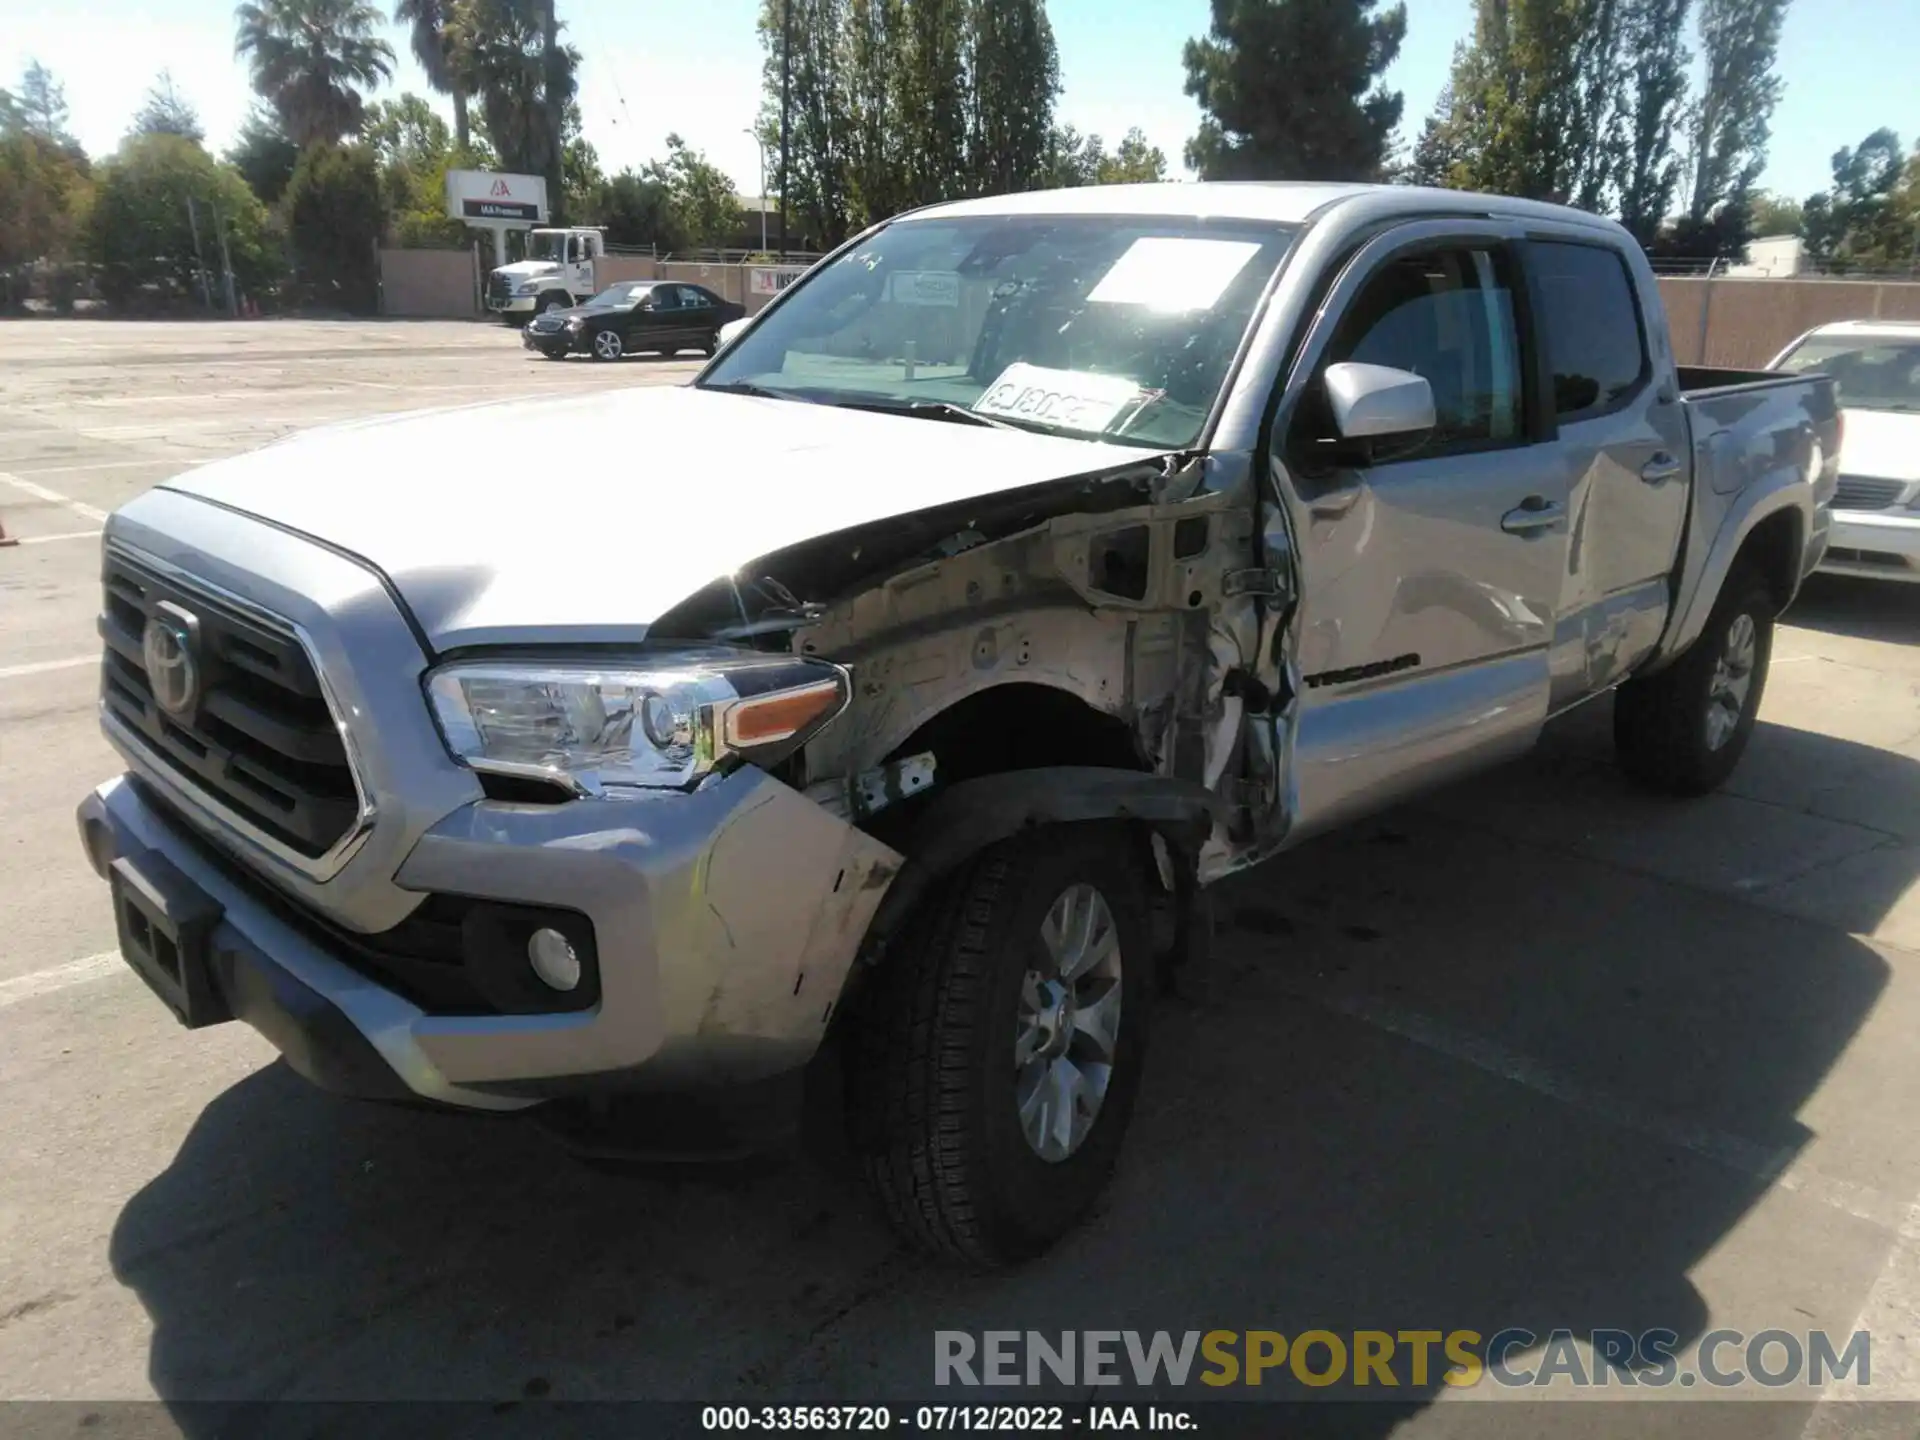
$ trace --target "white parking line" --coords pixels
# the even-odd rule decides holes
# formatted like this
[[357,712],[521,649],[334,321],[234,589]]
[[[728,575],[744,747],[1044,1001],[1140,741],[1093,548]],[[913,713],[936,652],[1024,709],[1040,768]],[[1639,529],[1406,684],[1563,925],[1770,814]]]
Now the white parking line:
[[137,468],[151,468],[163,466],[191,466],[207,463],[203,458],[164,457],[152,459],[90,462],[18,469],[12,472],[16,477],[85,472],[98,470]]
[[49,535],[16,537],[17,543],[25,545],[54,543],[65,541],[96,538],[102,535],[103,531],[98,528],[84,531],[68,532]]
[[0,667],[0,680],[100,664],[100,654],[96,652],[87,655]]
[[0,481],[43,501],[64,506],[84,518],[98,522],[104,522],[108,512],[78,501],[6,471],[0,471]]
[[126,968],[118,951],[109,951],[69,962],[65,964],[0,982],[0,1009],[37,997],[101,979]]

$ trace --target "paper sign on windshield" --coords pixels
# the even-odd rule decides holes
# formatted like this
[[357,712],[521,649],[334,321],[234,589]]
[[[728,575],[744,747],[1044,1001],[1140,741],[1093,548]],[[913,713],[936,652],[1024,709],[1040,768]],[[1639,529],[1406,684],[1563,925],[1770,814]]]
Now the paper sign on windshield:
[[1102,432],[1142,397],[1140,387],[1127,378],[1039,367],[1015,362],[987,387],[971,407],[976,412],[1032,421],[1081,431]]
[[947,308],[957,307],[959,302],[960,278],[956,271],[899,271],[890,276],[889,299],[898,304]]
[[1180,312],[1209,309],[1260,248],[1257,243],[1181,237],[1145,237],[1134,242],[1087,296],[1091,302],[1142,305],[1161,311]]

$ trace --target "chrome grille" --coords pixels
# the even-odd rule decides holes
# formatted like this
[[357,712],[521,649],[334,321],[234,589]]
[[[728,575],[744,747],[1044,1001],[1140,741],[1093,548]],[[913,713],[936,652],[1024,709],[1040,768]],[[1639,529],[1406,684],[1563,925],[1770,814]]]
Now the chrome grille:
[[[109,550],[103,564],[104,601],[98,627],[105,644],[102,683],[103,710],[135,736],[183,788],[308,860],[318,860],[355,831],[363,808],[347,748],[310,656],[290,626],[276,625],[237,604]],[[183,714],[168,714],[157,702],[147,671],[143,640],[148,620],[165,604],[191,614],[197,622],[198,697]]]
[[1833,504],[1834,508],[1867,511],[1888,509],[1898,503],[1906,487],[1906,481],[1843,475],[1839,479]]
[[486,296],[489,305],[503,307],[512,299],[513,282],[508,276],[492,272],[487,279]]

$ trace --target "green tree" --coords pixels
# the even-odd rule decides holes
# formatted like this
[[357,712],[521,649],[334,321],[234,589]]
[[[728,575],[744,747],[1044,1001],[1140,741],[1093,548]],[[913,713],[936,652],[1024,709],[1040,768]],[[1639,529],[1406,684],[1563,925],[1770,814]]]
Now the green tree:
[[743,216],[730,177],[708,161],[703,153],[689,148],[678,134],[667,135],[668,155],[666,159],[649,163],[644,177],[663,187],[688,247],[722,247],[740,228]]
[[1832,188],[1807,200],[1803,214],[1803,232],[1809,254],[1826,268],[1839,271],[1911,264],[1920,235],[1916,234],[1910,184],[1913,174],[1897,133],[1884,127],[1867,136],[1858,147],[1844,147],[1831,157]]
[[205,134],[195,108],[176,92],[170,72],[163,69],[157,76],[133,122],[132,134],[167,134],[178,135],[196,144],[204,144]]
[[337,141],[358,131],[365,109],[360,91],[373,88],[391,77],[394,56],[391,47],[375,33],[383,16],[363,0],[245,0],[237,9],[236,55],[248,58],[254,90],[273,107],[288,135],[301,147]]
[[1788,0],[1700,0],[1700,41],[1705,64],[1704,83],[1691,122],[1692,173],[1685,217],[1699,228],[1730,202],[1741,210],[1765,165],[1771,115],[1785,87],[1774,71],[1780,32]]
[[11,108],[17,117],[17,123],[28,132],[60,146],[71,149],[77,148],[77,143],[66,128],[69,115],[64,89],[38,60],[30,60],[21,80],[19,91],[11,97]]
[[1098,184],[1103,167],[1111,165],[1112,161],[1106,152],[1102,138],[1096,134],[1083,134],[1070,124],[1056,126],[1050,133],[1044,179],[1046,188],[1066,188]]
[[556,220],[564,218],[565,195],[562,180],[565,106],[574,98],[580,52],[559,42],[549,0],[464,0],[446,16],[458,79],[480,102],[481,128],[507,171],[547,177],[549,198]]
[[1157,147],[1152,146],[1141,129],[1134,127],[1129,130],[1112,156],[1102,156],[1095,165],[1095,182],[1099,184],[1142,183],[1164,181],[1167,177],[1167,162],[1164,153]]
[[194,226],[199,226],[200,253],[211,276],[219,265],[218,231],[224,228],[238,289],[260,295],[279,277],[280,249],[272,235],[267,210],[237,169],[214,160],[203,148],[176,134],[133,135],[98,169],[84,233],[86,254],[96,265],[102,292],[115,305],[162,309],[189,299],[198,304]]
[[1407,28],[1404,2],[1375,13],[1380,0],[1213,0],[1211,31],[1185,45],[1186,91],[1204,111],[1200,129],[1187,144],[1186,163],[1205,179],[1371,180],[1382,172],[1403,105],[1401,93],[1384,89],[1379,81],[1398,53]]
[[361,137],[376,159],[391,236],[402,247],[464,247],[471,238],[465,227],[446,214],[445,177],[450,168],[474,167],[475,157],[459,150],[446,123],[423,97],[409,92],[394,100],[369,105]]
[[[922,205],[964,194],[968,186],[967,84],[965,51],[969,36],[969,22],[983,6],[963,0],[908,0],[903,13],[904,49],[894,78],[899,89],[897,110],[902,124],[894,139],[907,181],[907,204]],[[991,4],[1004,5],[1008,0],[991,0]]]
[[1478,0],[1472,41],[1458,48],[1444,97],[1448,111],[1436,113],[1415,152],[1414,170],[1428,178],[1444,163],[1447,183],[1453,187],[1580,204],[1597,211],[1604,207],[1625,146],[1615,84],[1623,31],[1619,0]]
[[972,85],[967,127],[967,168],[972,187],[977,193],[998,194],[1033,189],[1045,184],[1053,126],[1053,109],[1060,87],[1057,48],[1043,0],[981,0],[969,8],[966,32],[966,62]]
[[595,147],[581,133],[578,105],[569,104],[570,115],[562,157],[564,212],[575,223],[597,223],[602,207],[603,193],[606,183]]
[[[763,66],[763,103],[755,134],[769,159],[769,190],[783,192],[790,223],[828,245],[839,243],[853,225],[850,168],[854,123],[850,97],[850,0],[762,0],[758,29],[766,54]],[[784,176],[781,169],[781,115],[783,82],[788,90],[789,132]],[[789,32],[793,40],[792,56],[785,58],[784,45]]]
[[11,309],[22,298],[13,281],[21,269],[41,261],[64,262],[74,256],[92,192],[84,157],[19,126],[0,134],[0,281],[5,287],[5,304]]
[[905,171],[895,139],[905,123],[900,113],[900,94],[892,60],[904,48],[905,0],[848,0],[847,83],[846,102],[848,117],[847,167],[850,210],[856,228],[908,208],[913,186]]
[[1684,43],[1684,30],[1691,0],[1628,0],[1625,15],[1624,58],[1631,77],[1627,100],[1626,142],[1618,174],[1618,218],[1644,244],[1650,243],[1671,208],[1680,178],[1680,161],[1674,150],[1675,135],[1685,113],[1691,55]]
[[277,116],[269,109],[257,105],[242,124],[233,144],[225,154],[225,160],[239,172],[257,197],[268,206],[276,204],[284,193],[299,157],[299,150],[281,126]]
[[355,313],[370,313],[377,308],[377,263],[374,252],[385,226],[386,214],[378,164],[372,149],[362,145],[341,146],[323,143],[304,150],[288,187],[284,202],[290,248],[301,298],[308,303],[340,308]]
[[410,49],[433,91],[450,96],[454,117],[454,142],[462,152],[469,149],[471,137],[467,91],[461,79],[464,65],[456,51],[459,29],[449,24],[449,17],[459,0],[395,0],[393,21],[408,28]]
[[1752,210],[1752,229],[1756,237],[1800,235],[1804,221],[1804,210],[1801,202],[1766,192],[1757,192],[1753,199]]
[[600,213],[610,243],[634,247],[653,246],[668,254],[688,248],[689,240],[668,184],[654,175],[637,173],[628,169],[606,181],[600,196]]

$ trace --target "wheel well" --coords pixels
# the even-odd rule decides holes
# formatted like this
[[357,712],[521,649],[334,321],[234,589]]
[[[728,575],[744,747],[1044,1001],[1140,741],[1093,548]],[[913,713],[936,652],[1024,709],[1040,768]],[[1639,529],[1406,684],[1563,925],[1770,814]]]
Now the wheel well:
[[936,758],[938,783],[943,786],[988,775],[1053,766],[1095,766],[1138,771],[1147,769],[1129,724],[1097,709],[1070,692],[1044,684],[1006,683],[974,693],[926,722],[894,752],[893,758],[932,751]]
[[1797,588],[1802,547],[1799,515],[1791,510],[1782,510],[1759,523],[1744,541],[1729,574],[1745,567],[1758,574],[1767,586],[1774,601],[1776,612],[1784,610],[1793,597]]

